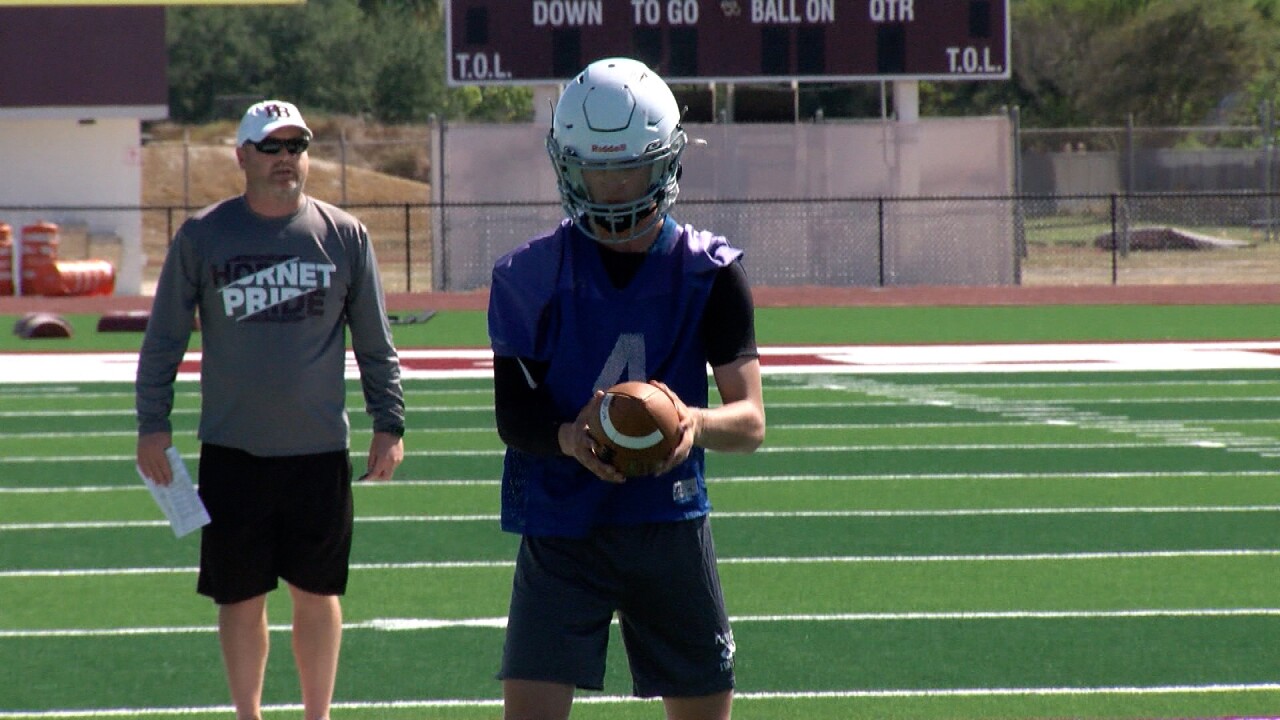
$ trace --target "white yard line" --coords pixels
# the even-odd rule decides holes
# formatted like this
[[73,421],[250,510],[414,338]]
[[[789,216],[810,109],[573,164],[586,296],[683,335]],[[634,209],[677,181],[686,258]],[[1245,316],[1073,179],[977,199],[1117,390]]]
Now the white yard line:
[[[760,349],[765,374],[826,374],[1083,371],[1280,368],[1280,341],[1246,341],[1240,342],[983,344],[979,345],[767,346]],[[137,353],[0,353],[0,375],[6,383],[111,382],[134,382],[136,371]],[[492,375],[492,353],[486,349],[449,349],[427,350],[404,349],[400,352],[403,378],[484,378]],[[178,379],[198,380],[200,352],[188,352]],[[359,377],[353,355],[348,353],[347,376]]]
[[[718,561],[720,565],[782,565],[793,564],[816,565],[981,563],[1070,562],[1146,560],[1157,559],[1228,559],[1280,557],[1280,549],[1190,549],[1161,551],[1115,551],[1017,554],[890,555],[826,556],[721,557]],[[197,567],[176,567],[90,568],[0,570],[0,579],[94,577],[186,574],[196,575]],[[351,566],[353,572],[382,571],[513,569],[515,562],[507,560],[489,561],[426,561],[387,563],[356,563]]]
[[[1175,618],[1183,619],[1257,617],[1280,617],[1280,608],[1150,608],[1145,609],[1093,610],[909,612],[757,615],[730,616],[731,624],[922,622],[1020,621],[1027,620],[1133,620]],[[218,632],[215,625],[196,626],[154,626],[99,628],[0,629],[0,639],[125,637],[134,636],[210,634]],[[477,618],[379,618],[342,624],[345,631],[413,632],[464,628],[506,629],[507,617]],[[270,632],[289,633],[292,629],[290,624],[269,625]]]
[[[1134,506],[975,508],[887,510],[758,511],[719,511],[714,514],[715,520],[760,519],[882,518],[1006,517],[1062,515],[1128,515],[1280,513],[1280,505],[1214,505],[1210,506]],[[0,532],[99,529],[126,529],[168,527],[168,522],[163,520],[120,520],[110,521],[23,522],[0,523]],[[424,515],[356,516],[355,523],[496,523],[501,519],[499,514],[473,514],[469,515]]]
[[[1230,684],[1082,687],[1027,687],[822,690],[779,692],[734,692],[734,702],[749,702],[765,700],[913,699],[1005,697],[1047,697],[1201,695],[1280,692],[1280,683],[1243,683]],[[234,713],[232,706],[210,706],[155,708],[119,708],[31,711],[0,711],[0,720],[93,720],[101,718],[131,718],[155,716]],[[331,706],[337,710],[402,710],[456,708],[501,708],[502,699],[476,699],[401,700],[368,702],[336,702]],[[589,695],[575,698],[575,704],[605,705],[661,702],[626,696]],[[272,704],[261,707],[266,713],[299,712],[304,708],[299,704]]]

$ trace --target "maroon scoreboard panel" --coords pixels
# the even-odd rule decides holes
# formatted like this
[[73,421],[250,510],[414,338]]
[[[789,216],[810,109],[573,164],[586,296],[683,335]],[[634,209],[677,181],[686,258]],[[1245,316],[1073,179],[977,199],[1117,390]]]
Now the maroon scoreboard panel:
[[1008,79],[1009,75],[1009,0],[446,0],[448,84],[553,84],[565,82],[590,62],[604,57],[627,56],[644,61],[671,83],[742,82]]

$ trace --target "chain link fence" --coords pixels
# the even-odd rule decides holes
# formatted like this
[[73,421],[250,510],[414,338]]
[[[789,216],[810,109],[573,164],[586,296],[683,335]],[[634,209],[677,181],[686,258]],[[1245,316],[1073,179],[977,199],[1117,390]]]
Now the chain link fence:
[[1280,242],[1275,241],[1274,213],[1277,197],[1273,193],[1240,192],[1232,193],[1165,193],[1047,196],[1021,196],[1019,204],[1020,283],[1025,285],[1166,284],[1245,284],[1274,282],[1280,269]]
[[[933,276],[938,267],[992,280],[974,284],[1042,286],[1085,285],[1270,283],[1280,276],[1280,246],[1269,218],[1279,199],[1274,193],[1240,192],[1062,195],[987,197],[681,201],[674,214],[678,220],[726,235],[735,243],[735,228],[755,227],[753,243],[741,243],[754,284],[880,287],[926,284],[916,276]],[[562,215],[559,206],[548,203],[479,204],[373,203],[345,206],[368,226],[388,292],[465,291],[486,287],[494,260],[527,239],[555,227]],[[169,206],[98,208],[0,208],[0,220],[11,210],[37,210],[49,218],[80,212],[142,214],[144,239],[144,292],[153,287],[172,235],[193,209]],[[101,258],[122,263],[119,241],[71,223],[60,227],[60,258]],[[972,241],[976,233],[1007,232],[1012,239],[1006,251],[993,256],[991,243]],[[992,216],[1000,218],[1005,228],[989,229]],[[796,244],[795,237],[824,239]]]
[[[757,285],[800,285],[882,287],[924,284],[918,276],[935,277],[937,268],[963,276],[992,278],[990,282],[974,284],[1045,286],[1096,285],[1270,283],[1280,276],[1280,246],[1269,218],[1279,199],[1274,193],[1242,192],[1234,193],[1170,193],[984,197],[681,201],[673,214],[678,220],[724,234],[746,251],[745,264]],[[450,241],[443,245],[438,290],[467,290],[485,287],[493,260],[533,235],[552,228],[561,216],[559,207],[548,204],[492,204],[424,208],[444,215]],[[1005,254],[993,255],[990,243],[974,241],[975,235],[1007,230],[1012,238]],[[735,240],[734,228],[765,226],[773,231],[751,235],[766,240],[747,243]],[[1008,228],[989,228],[993,215],[1002,219]],[[528,228],[525,236],[507,231],[513,225]]]
[[[707,190],[682,196],[674,214],[678,220],[725,235],[745,250],[753,281],[760,285],[889,286],[940,284],[938,277],[959,277],[958,285],[1075,285],[1273,283],[1280,265],[1280,165],[1269,120],[1254,127],[1021,129],[1014,123],[1013,193],[940,197],[722,198]],[[431,138],[420,134],[408,139],[351,139],[315,144],[308,193],[351,210],[368,225],[389,292],[462,291],[486,287],[493,260],[530,237],[555,227],[562,214],[553,202],[438,202],[430,196]],[[144,148],[144,172],[162,195],[145,196],[142,206],[0,207],[0,223],[10,223],[16,237],[25,223],[40,219],[60,224],[61,258],[140,262],[144,295],[151,291],[173,233],[192,211],[235,192],[218,175],[240,181],[233,149],[227,145],[155,142]],[[130,226],[141,221],[142,258],[125,258],[125,244],[109,228]],[[718,175],[708,188],[727,181]],[[714,127],[702,131],[715,141]]]

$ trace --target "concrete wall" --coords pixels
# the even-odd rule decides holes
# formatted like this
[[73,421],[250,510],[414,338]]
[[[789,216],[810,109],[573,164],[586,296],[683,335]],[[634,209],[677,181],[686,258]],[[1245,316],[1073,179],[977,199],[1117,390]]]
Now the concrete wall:
[[[135,118],[103,118],[83,123],[73,119],[0,119],[0,196],[0,221],[11,225],[16,238],[20,235],[22,226],[40,220],[77,227],[97,237],[118,237],[120,243],[116,285],[118,294],[135,295],[140,293],[142,272],[141,215],[137,210],[141,197],[141,155],[139,121]],[[78,210],[85,206],[122,206],[121,210]],[[23,206],[46,208],[61,206],[66,209],[25,210]]]
[[[1012,194],[1012,134],[1007,117],[928,119],[907,123],[741,124],[689,125],[680,199],[671,215],[679,221],[722,234],[747,252],[747,267],[755,283],[777,285],[999,285],[1015,283]],[[552,227],[562,216],[552,170],[543,146],[546,127],[530,125],[459,125],[446,127],[436,141],[443,146],[437,200],[447,203],[439,219],[434,286],[444,290],[467,290],[487,285],[492,261],[523,241]],[[1003,198],[989,203],[948,204],[947,196]],[[902,198],[882,207],[877,198]]]

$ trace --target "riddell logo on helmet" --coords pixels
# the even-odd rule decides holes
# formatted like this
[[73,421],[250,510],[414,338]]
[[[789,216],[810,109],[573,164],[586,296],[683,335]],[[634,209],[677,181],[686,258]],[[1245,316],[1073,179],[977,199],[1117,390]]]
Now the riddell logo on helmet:
[[603,145],[593,144],[590,151],[600,153],[610,153],[623,152],[627,149],[627,145],[624,143],[619,144],[605,144]]

